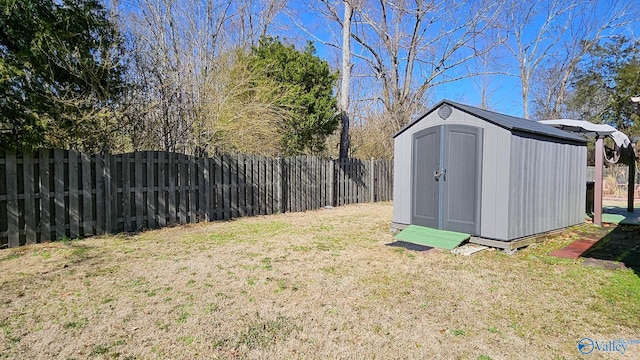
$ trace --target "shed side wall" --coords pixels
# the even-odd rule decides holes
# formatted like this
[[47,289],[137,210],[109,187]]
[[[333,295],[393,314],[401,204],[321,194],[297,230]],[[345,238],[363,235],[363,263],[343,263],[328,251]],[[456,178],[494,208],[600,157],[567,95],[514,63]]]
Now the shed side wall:
[[584,222],[586,181],[586,158],[587,150],[586,146],[549,141],[531,136],[512,135],[511,140],[511,177],[508,189],[510,194],[509,203],[508,240],[514,239],[566,227]]

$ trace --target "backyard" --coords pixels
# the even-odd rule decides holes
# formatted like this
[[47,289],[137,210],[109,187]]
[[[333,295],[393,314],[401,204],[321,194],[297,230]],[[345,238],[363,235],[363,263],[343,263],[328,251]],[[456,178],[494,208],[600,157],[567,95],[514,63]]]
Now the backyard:
[[[606,239],[612,231],[630,244],[617,255],[607,252],[605,240],[596,253],[609,260],[630,259],[629,252],[638,251],[640,228],[596,228],[589,225],[579,226],[509,255],[501,251],[483,251],[467,257],[440,250],[417,251],[394,245],[389,229],[392,203],[374,203],[173,227],[130,235],[105,236],[73,241],[68,240],[9,249],[0,251],[0,358],[40,359],[59,358],[147,359],[238,358],[317,358],[564,359],[580,358],[576,343],[586,337],[596,340],[638,339],[640,324],[640,262],[627,264],[627,269],[609,269],[583,265],[583,259],[560,259],[547,254],[583,237]],[[640,344],[627,347],[627,358],[640,358]],[[621,358],[618,352],[601,352],[598,356]]]

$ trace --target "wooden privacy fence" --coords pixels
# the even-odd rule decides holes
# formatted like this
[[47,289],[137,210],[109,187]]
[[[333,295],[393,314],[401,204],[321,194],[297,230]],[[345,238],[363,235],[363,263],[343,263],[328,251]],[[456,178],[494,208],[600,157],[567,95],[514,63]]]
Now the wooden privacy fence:
[[73,238],[99,234],[136,231],[179,224],[228,219],[236,217],[299,211],[356,203],[392,200],[392,162],[388,160],[332,160],[311,156],[302,156],[280,159],[246,155],[223,156],[214,158],[189,156],[182,154],[151,151],[112,155],[108,154],[89,155],[73,151],[44,149],[34,154],[0,154],[0,247],[11,247],[63,238]]

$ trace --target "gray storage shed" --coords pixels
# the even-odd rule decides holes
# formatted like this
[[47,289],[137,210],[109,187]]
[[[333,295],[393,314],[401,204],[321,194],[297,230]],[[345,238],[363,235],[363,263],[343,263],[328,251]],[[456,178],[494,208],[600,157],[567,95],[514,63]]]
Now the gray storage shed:
[[393,227],[400,228],[410,224],[467,233],[479,238],[507,242],[581,223],[585,221],[585,204],[587,140],[579,136],[530,120],[523,119],[449,101],[443,100],[428,112],[394,135],[394,198]]

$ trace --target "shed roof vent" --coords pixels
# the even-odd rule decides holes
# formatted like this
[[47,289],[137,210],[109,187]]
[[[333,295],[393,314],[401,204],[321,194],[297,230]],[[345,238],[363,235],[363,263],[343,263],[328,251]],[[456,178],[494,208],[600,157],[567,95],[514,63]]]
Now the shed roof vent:
[[452,112],[452,108],[449,105],[445,104],[441,106],[438,111],[438,114],[441,119],[445,120],[450,116]]

